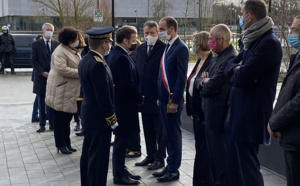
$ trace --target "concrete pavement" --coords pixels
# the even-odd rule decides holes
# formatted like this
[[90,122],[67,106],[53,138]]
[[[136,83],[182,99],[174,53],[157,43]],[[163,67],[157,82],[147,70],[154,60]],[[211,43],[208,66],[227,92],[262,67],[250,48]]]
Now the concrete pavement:
[[[32,104],[35,95],[31,93],[32,89],[31,74],[22,72],[15,75],[0,75],[1,96],[0,97],[0,186],[20,186],[33,185],[46,186],[50,185],[61,186],[68,185],[73,186],[80,185],[79,165],[83,138],[75,136],[73,129],[75,123],[71,123],[72,130],[71,135],[72,146],[78,149],[78,151],[70,155],[57,154],[54,142],[53,132],[47,131],[43,133],[37,133],[38,123],[30,123],[31,118]],[[141,133],[142,157],[136,158],[126,158],[126,166],[133,172],[142,176],[140,185],[157,186],[164,185],[181,186],[183,185],[188,186],[192,186],[193,164],[195,153],[193,133],[183,130],[183,147],[182,164],[180,170],[181,175],[180,180],[173,182],[161,184],[151,174],[155,171],[149,171],[144,167],[135,167],[134,164],[144,158],[146,154],[143,132]],[[265,182],[265,186],[282,186],[286,185],[285,178],[263,167],[262,170]],[[112,179],[112,164],[110,159],[108,178],[108,185],[114,185]]]

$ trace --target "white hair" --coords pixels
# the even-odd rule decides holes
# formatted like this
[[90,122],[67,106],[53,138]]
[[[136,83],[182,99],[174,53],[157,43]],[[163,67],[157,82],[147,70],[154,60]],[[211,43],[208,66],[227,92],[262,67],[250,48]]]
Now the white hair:
[[211,29],[211,33],[218,38],[224,38],[224,41],[228,43],[230,43],[231,37],[231,32],[228,26],[224,24],[219,24],[215,26]]
[[49,25],[53,27],[53,31],[54,29],[54,28],[53,24],[49,23],[44,23],[42,27],[42,30],[44,30],[47,25]]

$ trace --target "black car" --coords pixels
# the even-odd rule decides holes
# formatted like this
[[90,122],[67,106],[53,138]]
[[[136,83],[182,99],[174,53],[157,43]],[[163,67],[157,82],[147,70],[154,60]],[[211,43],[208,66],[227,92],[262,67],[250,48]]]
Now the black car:
[[[31,61],[31,55],[30,57],[32,43],[36,40],[37,35],[35,34],[12,34],[15,40],[16,50],[16,51],[13,55],[13,60],[15,68],[32,68]],[[2,64],[0,60],[0,62],[0,67]],[[1,57],[0,59],[1,61]]]

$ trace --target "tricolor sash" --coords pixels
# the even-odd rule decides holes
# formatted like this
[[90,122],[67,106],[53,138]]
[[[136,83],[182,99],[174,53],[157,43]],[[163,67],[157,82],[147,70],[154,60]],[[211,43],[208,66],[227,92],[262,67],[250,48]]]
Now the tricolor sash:
[[171,92],[170,87],[169,77],[167,69],[166,59],[166,55],[167,49],[165,49],[164,53],[161,59],[161,63],[160,65],[162,77],[162,80],[165,88],[169,93]]

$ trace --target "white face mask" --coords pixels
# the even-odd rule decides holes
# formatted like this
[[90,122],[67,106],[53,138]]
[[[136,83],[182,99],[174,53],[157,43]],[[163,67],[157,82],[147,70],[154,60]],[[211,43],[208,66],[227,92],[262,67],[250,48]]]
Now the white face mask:
[[111,50],[111,44],[109,42],[109,49],[106,51],[105,52],[104,56],[110,55],[109,54]]
[[78,40],[73,43],[69,45],[73,48],[76,48],[79,44],[79,40]]
[[167,31],[162,31],[164,32],[159,32],[159,37],[161,40],[165,40],[169,41],[171,37],[171,35],[169,35],[168,36]]
[[154,45],[158,39],[158,36],[154,36],[148,35],[149,36],[145,37],[146,42],[150,45]]
[[51,39],[52,38],[53,32],[49,31],[46,31],[44,35],[46,37],[44,38]]

